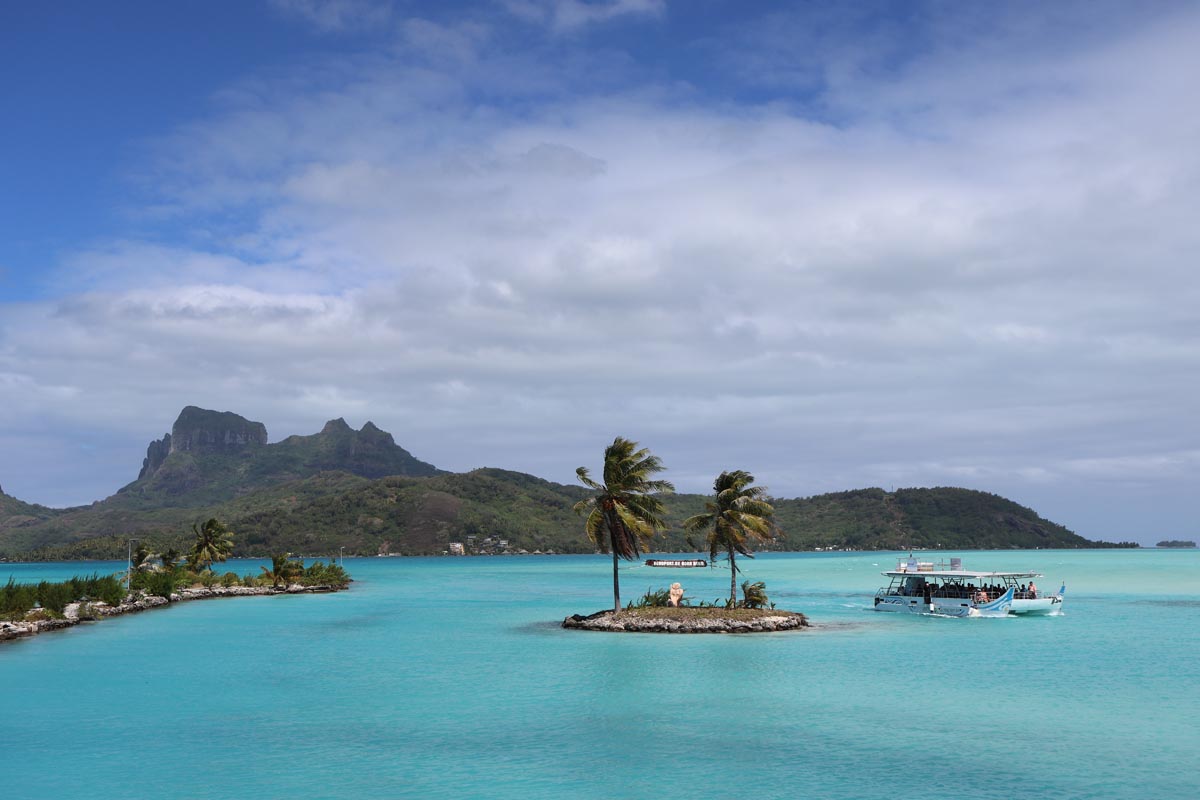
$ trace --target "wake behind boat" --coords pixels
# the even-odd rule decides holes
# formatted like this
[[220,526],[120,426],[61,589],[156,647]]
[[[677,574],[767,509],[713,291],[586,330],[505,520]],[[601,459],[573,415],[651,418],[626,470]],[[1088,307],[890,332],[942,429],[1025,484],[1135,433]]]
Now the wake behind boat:
[[1040,594],[1033,579],[1043,577],[1037,572],[986,572],[963,569],[961,558],[951,558],[949,565],[921,562],[911,557],[897,563],[897,569],[881,573],[890,578],[889,585],[876,592],[874,608],[878,611],[933,614],[958,617],[975,616],[1005,616],[1009,614],[1049,614],[1061,610],[1065,585],[1056,593]]

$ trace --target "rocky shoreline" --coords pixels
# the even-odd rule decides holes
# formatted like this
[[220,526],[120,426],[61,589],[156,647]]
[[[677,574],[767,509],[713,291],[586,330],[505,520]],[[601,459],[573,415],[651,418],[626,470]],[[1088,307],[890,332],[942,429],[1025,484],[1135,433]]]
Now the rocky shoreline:
[[680,634],[738,634],[765,633],[800,630],[809,626],[806,615],[796,612],[771,610],[750,614],[745,613],[725,615],[714,613],[689,615],[680,613],[691,609],[661,609],[661,614],[649,609],[615,611],[609,610],[586,616],[575,614],[563,620],[562,628],[607,632],[659,633]]
[[182,589],[168,597],[145,595],[112,606],[102,601],[78,602],[66,605],[62,619],[49,617],[18,622],[0,621],[0,642],[72,627],[83,622],[134,613],[167,606],[172,603],[223,597],[337,592],[349,588],[329,585],[307,586],[293,584],[286,587],[202,587]]

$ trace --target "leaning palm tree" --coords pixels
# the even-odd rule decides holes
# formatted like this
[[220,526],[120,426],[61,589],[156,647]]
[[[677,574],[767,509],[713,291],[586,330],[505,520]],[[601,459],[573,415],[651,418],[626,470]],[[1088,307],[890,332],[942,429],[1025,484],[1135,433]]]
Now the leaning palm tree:
[[149,569],[150,565],[149,560],[152,554],[144,544],[140,544],[130,555],[130,566],[133,571],[145,571]]
[[613,557],[614,612],[620,610],[618,559],[633,560],[639,556],[643,541],[651,538],[656,531],[667,527],[662,518],[663,508],[656,494],[673,492],[674,488],[669,481],[652,479],[653,475],[665,469],[659,458],[632,441],[618,437],[605,449],[602,482],[593,481],[586,467],[577,468],[577,476],[583,484],[596,491],[595,495],[576,504],[573,509],[578,515],[586,514],[585,529],[590,540],[603,552],[611,552]]
[[233,551],[232,534],[216,518],[211,518],[201,525],[193,524],[192,529],[196,537],[188,557],[189,564],[194,570],[211,569],[212,563],[225,561]]
[[715,500],[706,502],[706,512],[687,518],[683,524],[685,530],[692,533],[707,532],[707,542],[711,559],[715,559],[720,551],[727,552],[731,570],[730,606],[737,603],[737,575],[736,554],[740,553],[748,557],[754,557],[748,548],[748,539],[767,540],[771,537],[773,508],[765,499],[766,491],[765,487],[753,486],[754,476],[742,470],[721,472],[714,482]]
[[271,580],[274,587],[278,588],[299,575],[303,570],[302,564],[289,560],[286,554],[272,555],[272,568],[260,567],[265,576]]
[[176,548],[172,547],[165,550],[159,554],[163,570],[167,572],[173,572],[181,554]]

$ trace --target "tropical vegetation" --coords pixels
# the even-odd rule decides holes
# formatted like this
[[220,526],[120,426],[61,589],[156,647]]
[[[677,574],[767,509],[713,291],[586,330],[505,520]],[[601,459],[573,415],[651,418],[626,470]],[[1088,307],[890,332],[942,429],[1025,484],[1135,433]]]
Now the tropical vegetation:
[[129,563],[131,570],[142,571],[150,565],[151,552],[144,543],[139,543],[139,546],[131,552]]
[[669,601],[670,597],[670,590],[666,588],[657,589],[649,588],[637,601],[631,601],[625,606],[625,611],[641,609],[677,609],[681,608],[708,609],[718,608],[727,610],[738,609],[762,609],[767,607],[774,608],[774,604],[769,602],[764,581],[752,583],[744,580],[741,586],[743,593],[743,601],[733,601],[716,598],[712,602],[701,600],[693,606],[692,599],[686,596],[682,597],[678,606],[672,606]]
[[215,518],[210,518],[202,524],[193,524],[192,528],[195,539],[188,557],[189,566],[195,571],[204,570],[211,571],[213,562],[224,562],[231,554],[233,550],[232,533],[220,522]]
[[307,566],[279,555],[273,561],[271,570],[262,566],[263,575],[247,575],[241,578],[231,571],[219,576],[207,568],[196,572],[178,564],[169,569],[154,565],[132,572],[127,592],[124,572],[106,576],[74,577],[66,581],[31,584],[18,583],[10,577],[7,584],[0,586],[0,620],[23,621],[32,613],[61,619],[67,605],[78,602],[88,605],[99,601],[114,607],[125,601],[130,594],[163,597],[169,600],[175,592],[188,587],[280,587],[285,584],[298,584],[305,587],[328,586],[341,589],[349,585],[351,578],[341,565],[316,561]]
[[592,480],[588,468],[580,466],[576,471],[578,480],[596,493],[574,505],[574,513],[585,516],[585,531],[591,543],[603,552],[612,552],[614,611],[620,611],[619,559],[634,560],[658,530],[666,529],[663,505],[658,495],[671,493],[674,489],[672,483],[652,477],[665,469],[660,459],[634,442],[619,436],[605,449],[601,481]]
[[304,566],[302,562],[290,560],[286,554],[277,554],[272,557],[272,564],[270,568],[264,566],[260,568],[266,579],[270,581],[273,586],[278,587],[285,585],[290,581],[303,574]]
[[0,590],[0,619],[16,621],[23,620],[30,611],[40,609],[52,616],[60,616],[67,605],[80,601],[102,601],[112,605],[119,603],[126,595],[125,587],[118,576],[102,576],[95,574],[89,577],[74,577],[66,581],[58,582],[43,581],[36,584],[19,584],[11,577]]
[[723,471],[714,481],[714,499],[705,503],[705,512],[691,516],[683,522],[684,529],[691,533],[704,533],[711,560],[723,551],[727,556],[730,568],[730,607],[737,603],[737,577],[739,570],[736,560],[738,553],[753,558],[749,547],[752,540],[766,542],[771,540],[773,531],[771,519],[775,508],[766,500],[766,488],[753,485],[755,476],[743,470]]
[[766,607],[770,602],[765,590],[765,583],[761,581],[752,583],[747,580],[741,584],[744,599],[741,604],[743,608],[757,609]]
[[[463,543],[467,553],[594,552],[598,547],[577,533],[578,520],[571,509],[590,494],[585,486],[559,484],[517,472],[488,468],[452,475],[415,459],[372,425],[356,432],[335,419],[321,433],[265,446],[262,427],[233,415],[184,409],[170,439],[152,443],[140,477],[109,498],[76,508],[54,509],[23,502],[0,492],[0,556],[24,560],[125,559],[130,537],[149,543],[147,549],[189,554],[195,538],[184,533],[195,520],[217,519],[238,533],[231,555],[262,557],[281,552],[308,553],[428,555],[449,552],[451,542]],[[870,488],[804,498],[774,499],[776,541],[756,544],[757,549],[809,550],[1059,548],[1114,546],[1088,540],[1018,504],[992,494],[953,488],[883,490]],[[679,521],[704,512],[707,498],[693,493],[662,496],[663,519]],[[655,533],[654,549],[677,552],[687,547],[687,533],[677,522]],[[211,445],[239,439],[246,445]]]

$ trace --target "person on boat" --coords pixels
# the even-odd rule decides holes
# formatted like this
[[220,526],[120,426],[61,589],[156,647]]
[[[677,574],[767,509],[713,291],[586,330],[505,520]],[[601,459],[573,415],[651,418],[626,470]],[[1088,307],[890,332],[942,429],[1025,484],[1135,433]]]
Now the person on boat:
[[974,600],[977,603],[985,603],[989,602],[988,594],[982,587],[975,593]]
[[1030,581],[1028,589],[1029,595],[1029,599],[1037,599],[1037,588],[1034,582]]

